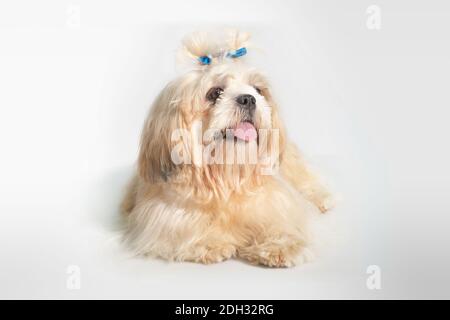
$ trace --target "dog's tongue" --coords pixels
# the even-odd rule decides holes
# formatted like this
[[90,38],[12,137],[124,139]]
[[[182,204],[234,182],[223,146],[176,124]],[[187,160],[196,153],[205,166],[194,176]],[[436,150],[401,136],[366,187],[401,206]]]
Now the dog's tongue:
[[257,137],[257,133],[255,127],[249,122],[241,122],[235,127],[234,132],[234,136],[241,140],[248,141],[252,141],[256,139]]

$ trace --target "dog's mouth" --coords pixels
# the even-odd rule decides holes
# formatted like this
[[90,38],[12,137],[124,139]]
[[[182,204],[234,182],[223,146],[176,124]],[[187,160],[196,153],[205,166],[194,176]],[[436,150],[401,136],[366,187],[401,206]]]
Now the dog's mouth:
[[238,123],[233,127],[226,128],[221,130],[223,139],[227,139],[232,138],[236,140],[240,140],[242,141],[249,142],[257,140],[258,136],[257,130],[253,121],[254,120],[247,119]]

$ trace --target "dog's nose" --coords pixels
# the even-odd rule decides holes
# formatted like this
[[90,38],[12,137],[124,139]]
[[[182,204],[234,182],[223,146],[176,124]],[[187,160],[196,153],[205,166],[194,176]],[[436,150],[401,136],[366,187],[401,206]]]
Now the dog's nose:
[[239,105],[242,108],[250,110],[250,111],[255,109],[256,107],[256,100],[254,96],[249,94],[241,94],[243,95],[239,95],[236,99],[236,101]]

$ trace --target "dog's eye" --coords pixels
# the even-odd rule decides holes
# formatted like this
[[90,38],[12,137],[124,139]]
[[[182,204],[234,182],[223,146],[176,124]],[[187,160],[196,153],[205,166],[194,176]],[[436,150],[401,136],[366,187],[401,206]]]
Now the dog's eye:
[[206,96],[207,100],[211,101],[212,102],[216,102],[216,101],[220,96],[223,92],[224,91],[222,88],[218,87],[214,87],[209,90]]
[[255,86],[254,88],[260,96],[261,94],[262,96],[262,90],[259,88]]

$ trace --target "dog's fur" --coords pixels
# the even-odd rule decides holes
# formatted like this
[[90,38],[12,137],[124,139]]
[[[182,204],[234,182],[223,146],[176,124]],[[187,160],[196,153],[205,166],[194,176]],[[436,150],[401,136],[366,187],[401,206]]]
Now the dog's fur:
[[[286,267],[310,258],[311,229],[309,223],[311,215],[328,210],[330,197],[328,192],[310,171],[294,145],[288,140],[267,80],[259,71],[246,65],[243,58],[231,59],[218,55],[209,66],[198,66],[168,84],[156,99],[143,129],[138,164],[138,172],[129,185],[122,207],[127,222],[126,238],[137,253],[159,257],[170,260],[212,263],[235,257],[271,267]],[[193,137],[183,144],[183,151],[194,158],[192,162],[177,165],[172,161],[171,153],[175,145],[171,135],[175,129],[191,129],[200,120],[204,131],[213,128],[221,130],[231,127],[243,119],[235,103],[235,97],[240,94],[250,94],[257,98],[254,119],[255,128],[278,129],[278,169],[273,175],[262,175],[260,164],[215,164],[196,162],[190,145],[197,137]],[[232,32],[224,43],[212,42],[203,34],[197,34],[185,40],[183,49],[185,54],[195,60],[200,56],[225,50],[234,50],[248,45],[248,34]],[[205,98],[209,89],[216,86],[224,87],[223,93],[214,105]],[[256,142],[244,142],[262,144],[261,139]]]

